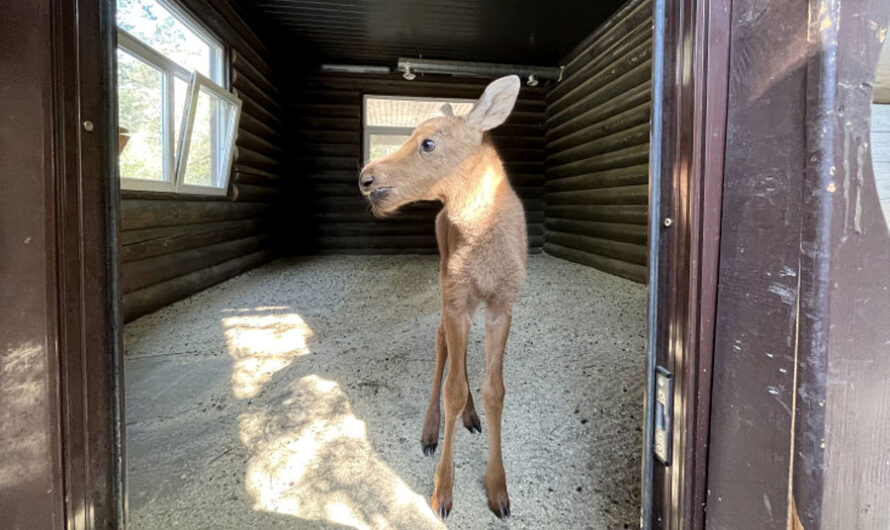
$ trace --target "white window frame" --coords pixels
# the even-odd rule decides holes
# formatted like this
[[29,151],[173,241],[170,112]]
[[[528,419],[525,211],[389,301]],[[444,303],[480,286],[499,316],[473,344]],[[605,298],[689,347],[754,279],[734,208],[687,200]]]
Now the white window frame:
[[[207,195],[227,195],[230,185],[230,174],[238,123],[240,118],[241,100],[222,87],[226,82],[224,59],[226,47],[219,39],[199,24],[182,8],[166,0],[156,0],[158,4],[167,9],[172,15],[210,47],[210,78],[196,72],[189,71],[121,27],[117,25],[118,47],[126,53],[156,69],[163,75],[162,82],[162,180],[137,179],[120,177],[122,190],[166,192]],[[183,184],[185,166],[182,154],[187,153],[194,117],[189,118],[189,111],[196,107],[193,103],[201,86],[215,95],[236,106],[234,132],[225,139],[221,136],[221,128],[218,123],[215,131],[211,133],[216,146],[227,146],[228,152],[224,158],[226,170],[222,188]],[[186,108],[183,112],[180,128],[179,146],[175,145],[175,78],[187,83]]]
[[[234,144],[238,130],[242,101],[238,98],[201,74],[195,72],[189,90],[187,109],[184,113],[180,136],[180,148],[176,173],[177,191],[183,193],[218,195],[227,195],[230,175],[234,152]],[[203,186],[185,183],[185,177],[198,98],[201,89],[205,89],[213,95],[236,107],[232,125],[229,131],[224,130],[219,115],[212,126],[212,141],[218,146],[226,146],[227,151],[220,158],[224,167],[219,169],[223,170],[225,181],[224,187]]]
[[386,95],[364,94],[362,105],[362,134],[363,146],[362,150],[363,162],[366,165],[370,160],[370,137],[372,134],[385,135],[403,135],[410,136],[416,127],[401,127],[387,126],[367,125],[367,99],[381,99],[405,101],[439,101],[443,103],[475,103],[476,99],[437,97],[403,96],[395,95]]

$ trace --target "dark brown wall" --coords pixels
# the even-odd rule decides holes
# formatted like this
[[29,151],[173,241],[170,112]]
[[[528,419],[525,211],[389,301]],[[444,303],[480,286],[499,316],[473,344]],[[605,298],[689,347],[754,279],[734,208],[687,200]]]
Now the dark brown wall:
[[0,204],[0,302],[4,308],[0,313],[0,500],[0,518],[5,529],[60,528],[65,520],[62,479],[58,337],[55,327],[55,305],[52,295],[56,290],[54,213],[44,204],[54,191],[52,98],[53,64],[50,2],[34,1],[0,4],[0,17],[4,22],[0,37],[0,59],[4,72],[0,97],[4,118],[0,124],[0,173],[2,180]]
[[[288,149],[291,165],[289,203],[288,238],[294,253],[382,254],[387,253],[437,253],[433,220],[440,207],[437,203],[407,207],[400,214],[384,220],[374,219],[358,189],[357,180],[362,158],[362,103],[364,94],[476,99],[481,94],[486,82],[427,76],[409,82],[396,75],[381,77],[339,75],[316,75],[296,80],[288,95],[290,138]],[[506,123],[491,133],[505,162],[511,182],[524,202],[528,223],[530,252],[541,251],[543,225],[544,111],[544,89],[524,87],[513,113]]]
[[649,130],[652,42],[652,6],[650,0],[632,0],[583,42],[562,62],[566,65],[565,78],[547,94],[546,232],[544,250],[551,254],[641,282],[646,282]]
[[122,192],[121,229],[122,286],[125,319],[130,320],[229,278],[266,261],[273,255],[274,205],[280,194],[283,126],[279,85],[270,52],[229,4],[221,0],[188,0],[183,3],[227,45],[231,62],[231,86],[235,94],[243,100],[229,197],[214,198],[129,191]]

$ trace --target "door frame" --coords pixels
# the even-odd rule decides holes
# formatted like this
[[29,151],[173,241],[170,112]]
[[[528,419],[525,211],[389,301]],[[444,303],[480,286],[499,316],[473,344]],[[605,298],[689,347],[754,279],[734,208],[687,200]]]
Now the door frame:
[[62,0],[32,0],[36,9],[49,9],[52,14],[53,86],[53,188],[47,197],[47,210],[55,213],[55,273],[58,284],[56,322],[59,357],[63,485],[67,529],[123,528],[126,509],[123,405],[122,328],[118,249],[119,212],[119,182],[117,176],[117,96],[115,86],[116,40],[113,0],[79,0],[75,3]]
[[[650,162],[649,269],[648,331],[641,523],[642,528],[704,528],[711,377],[716,308],[728,88],[729,40],[731,0],[654,0],[653,101]],[[673,375],[671,463],[663,463],[654,456],[655,376],[659,366]]]

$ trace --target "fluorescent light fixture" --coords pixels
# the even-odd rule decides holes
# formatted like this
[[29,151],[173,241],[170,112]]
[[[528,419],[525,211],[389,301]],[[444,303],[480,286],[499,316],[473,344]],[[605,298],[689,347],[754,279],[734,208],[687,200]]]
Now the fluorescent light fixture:
[[553,80],[560,81],[562,77],[562,67],[554,67],[489,63],[427,59],[422,58],[414,59],[402,57],[398,59],[398,68],[406,79],[412,79],[415,73],[447,74],[457,76],[480,77],[496,77],[514,74],[526,79],[529,86],[537,86],[541,80]]
[[383,66],[354,65],[344,64],[324,64],[320,66],[322,72],[333,73],[344,73],[367,74],[389,74],[391,71],[389,67]]

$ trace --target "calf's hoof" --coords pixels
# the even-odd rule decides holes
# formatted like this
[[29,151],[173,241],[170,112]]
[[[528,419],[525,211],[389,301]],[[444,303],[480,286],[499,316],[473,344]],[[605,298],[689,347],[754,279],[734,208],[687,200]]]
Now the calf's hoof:
[[482,428],[480,420],[475,410],[469,409],[465,409],[462,415],[463,424],[467,430],[471,433],[477,432],[482,433]]
[[446,494],[444,493],[434,492],[431,502],[431,506],[434,512],[441,520],[445,520],[451,512],[452,508],[452,496],[450,492]]

